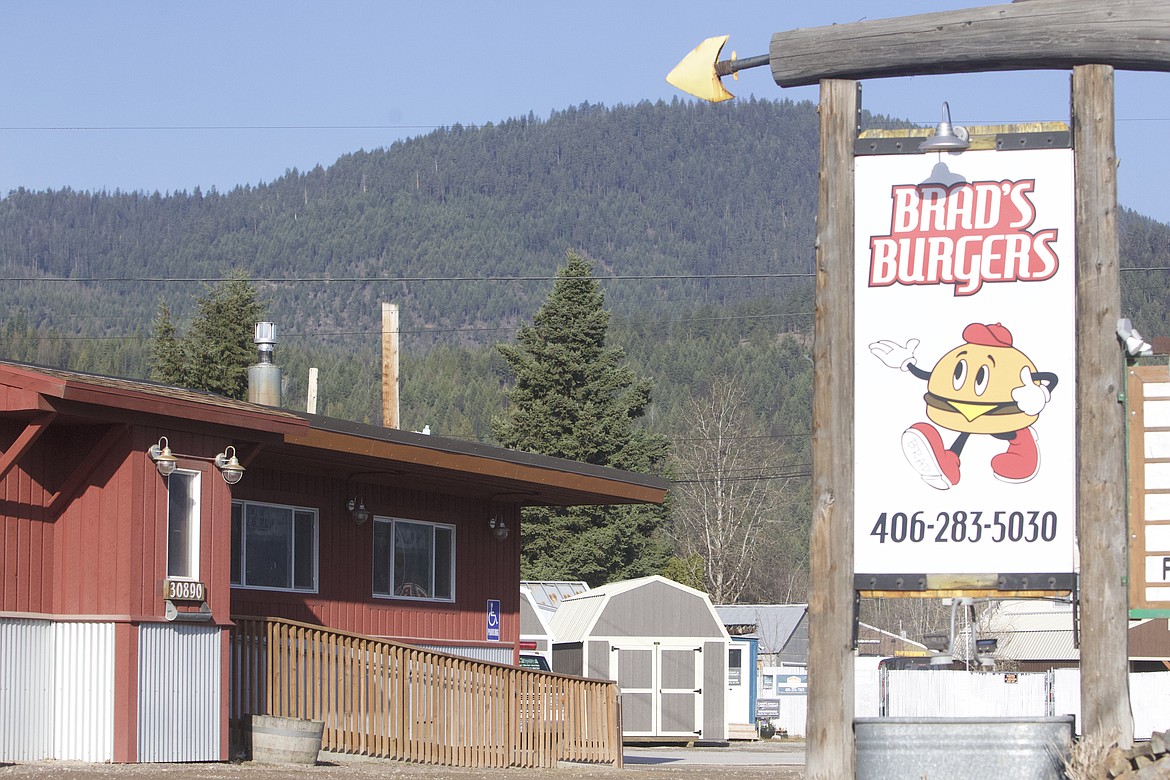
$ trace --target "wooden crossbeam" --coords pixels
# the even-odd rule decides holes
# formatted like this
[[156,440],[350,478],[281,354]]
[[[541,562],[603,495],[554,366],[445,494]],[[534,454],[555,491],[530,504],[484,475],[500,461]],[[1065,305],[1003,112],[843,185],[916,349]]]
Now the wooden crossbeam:
[[1118,69],[1146,71],[1170,71],[1170,4],[1162,0],[1032,0],[1024,2],[778,32],[770,39],[769,64],[776,83],[783,87],[813,85],[824,79],[864,79],[935,74],[1013,70],[1066,69],[1085,64],[1110,65]]

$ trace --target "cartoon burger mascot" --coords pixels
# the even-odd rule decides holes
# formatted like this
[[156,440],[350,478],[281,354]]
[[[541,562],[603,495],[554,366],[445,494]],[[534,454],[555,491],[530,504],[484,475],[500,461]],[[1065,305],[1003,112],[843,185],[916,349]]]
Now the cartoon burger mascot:
[[904,455],[928,485],[940,490],[948,489],[960,481],[960,455],[971,434],[987,434],[1007,443],[1007,449],[990,460],[994,475],[1006,482],[1024,482],[1033,478],[1039,469],[1038,437],[1031,427],[1046,406],[1058,381],[1055,374],[1037,371],[1032,361],[1013,345],[1012,333],[1002,325],[971,323],[962,332],[963,343],[943,356],[929,373],[918,367],[914,353],[920,342],[913,338],[903,346],[886,339],[869,345],[871,352],[888,367],[901,369],[927,381],[926,416],[936,425],[959,434],[947,449],[937,428],[926,421],[914,424],[902,434]]

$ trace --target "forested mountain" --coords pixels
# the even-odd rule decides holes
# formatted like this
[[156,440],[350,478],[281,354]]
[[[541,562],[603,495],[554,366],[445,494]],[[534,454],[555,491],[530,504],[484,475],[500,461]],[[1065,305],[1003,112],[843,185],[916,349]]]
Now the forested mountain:
[[[0,302],[9,316],[8,356],[128,375],[144,375],[144,339],[159,300],[166,300],[181,322],[199,285],[154,280],[218,279],[238,267],[257,278],[282,340],[281,356],[291,369],[293,397],[303,397],[303,367],[339,360],[323,374],[323,409],[344,417],[377,417],[376,391],[361,401],[329,393],[330,376],[347,388],[362,380],[341,362],[376,349],[380,301],[400,304],[406,361],[431,352],[441,362],[447,354],[435,346],[506,341],[542,300],[555,270],[570,247],[593,260],[605,286],[608,304],[632,330],[657,342],[714,334],[738,343],[739,332],[806,332],[808,299],[791,299],[792,290],[809,289],[814,223],[817,121],[811,104],[752,100],[726,105],[648,103],[613,109],[582,104],[541,120],[532,115],[472,130],[455,126],[379,150],[348,155],[326,169],[289,173],[275,182],[221,193],[100,193],[15,191],[0,201],[0,276],[24,281],[0,285]],[[420,400],[433,427],[455,412],[429,389]],[[710,362],[697,353],[672,360],[675,374]],[[454,420],[444,427],[480,437],[482,425]]]
[[[353,420],[378,420],[380,302],[396,302],[402,311],[402,426],[490,441],[490,419],[503,405],[504,365],[490,345],[509,341],[543,301],[570,248],[591,260],[613,315],[610,333],[638,371],[656,382],[648,422],[680,447],[689,447],[684,409],[723,376],[734,379],[781,453],[749,478],[794,479],[789,492],[798,507],[809,469],[812,297],[818,128],[815,105],[752,99],[713,105],[676,101],[611,108],[585,104],[541,118],[531,115],[477,128],[450,127],[379,149],[346,155],[329,166],[226,192],[133,193],[17,190],[0,200],[0,357],[132,377],[146,377],[150,326],[160,302],[167,302],[181,329],[203,284],[239,268],[253,277],[278,331],[277,360],[287,372],[286,405],[303,410],[308,367],[321,369],[319,412]],[[1124,310],[1143,334],[1166,335],[1170,227],[1123,210]]]
[[[347,278],[549,277],[570,246],[600,261],[601,275],[760,274],[809,270],[815,201],[816,115],[810,104],[749,101],[730,106],[645,104],[614,109],[585,105],[540,120],[532,116],[474,129],[454,127],[377,150],[345,156],[327,169],[291,173],[272,183],[220,193],[137,194],[16,191],[0,202],[0,268],[6,276],[84,278],[219,277],[227,267],[243,266],[256,278]],[[540,297],[532,285],[476,282],[274,285],[270,297],[289,327],[353,327],[382,298],[398,299],[412,328],[519,321]],[[693,286],[666,282],[623,286],[610,294],[617,309],[695,295]],[[35,303],[26,289],[5,291],[3,303],[24,305],[37,325],[60,315],[51,292],[37,293]],[[105,298],[159,295],[162,286],[105,284]],[[743,296],[751,283],[703,290],[709,301]]]

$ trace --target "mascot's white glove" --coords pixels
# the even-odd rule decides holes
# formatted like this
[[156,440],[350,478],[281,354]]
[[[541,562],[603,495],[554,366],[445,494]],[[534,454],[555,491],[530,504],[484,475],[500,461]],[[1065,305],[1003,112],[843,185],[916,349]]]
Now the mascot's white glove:
[[1034,416],[1040,414],[1050,400],[1051,396],[1049,389],[1042,384],[1037,384],[1033,379],[1031,369],[1025,365],[1020,371],[1020,381],[1024,384],[1012,390],[1012,397],[1023,414]]
[[870,344],[869,348],[872,353],[887,366],[891,368],[898,368],[906,372],[909,366],[916,363],[914,353],[920,342],[918,339],[911,339],[903,346],[891,340],[881,340]]

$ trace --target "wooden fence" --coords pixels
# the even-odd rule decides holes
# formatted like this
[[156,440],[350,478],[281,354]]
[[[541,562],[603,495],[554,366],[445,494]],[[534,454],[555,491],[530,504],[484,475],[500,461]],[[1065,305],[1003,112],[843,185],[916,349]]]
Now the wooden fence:
[[422,763],[466,767],[555,767],[559,761],[622,765],[622,744],[616,683],[554,674],[471,660],[283,619],[235,617],[231,634],[230,729],[236,742],[246,735],[249,715],[262,714],[324,721],[323,749]]

